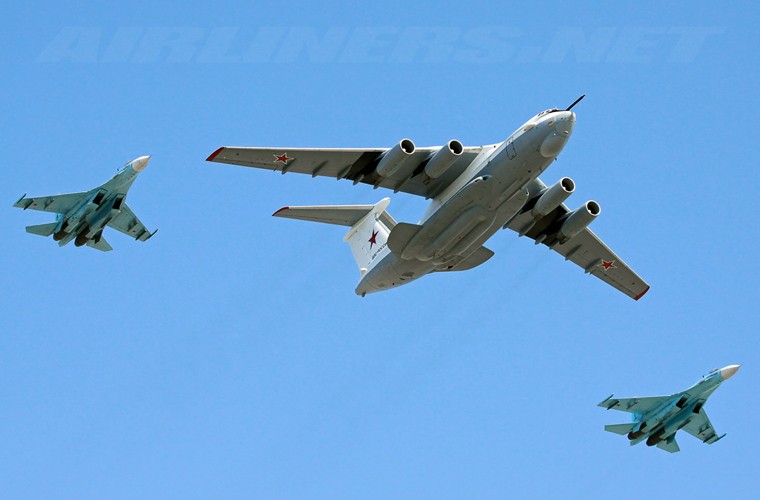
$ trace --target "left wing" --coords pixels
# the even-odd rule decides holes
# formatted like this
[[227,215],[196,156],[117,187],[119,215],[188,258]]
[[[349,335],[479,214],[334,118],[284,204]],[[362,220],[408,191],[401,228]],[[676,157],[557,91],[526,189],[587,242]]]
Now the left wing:
[[[594,275],[635,300],[639,300],[651,287],[594,234],[588,227],[564,243],[559,243],[557,236],[562,220],[570,211],[567,206],[562,205],[536,222],[530,213],[530,200],[522,212],[508,222],[507,227],[519,233],[542,243],[582,268],[588,274]],[[535,199],[547,186],[537,178],[528,188],[531,198]]]
[[725,436],[725,434],[718,436],[703,408],[700,408],[698,415],[692,418],[692,420],[682,429],[707,444],[712,444]]
[[64,214],[68,212],[83,200],[90,193],[86,192],[64,194],[31,198],[26,198],[26,195],[22,196],[13,206],[19,208],[36,210],[54,213]]
[[355,184],[362,183],[417,195],[429,198],[436,196],[460,175],[481,152],[498,145],[487,146],[465,147],[454,163],[441,176],[428,181],[422,173],[427,162],[441,147],[415,148],[399,169],[387,178],[378,175],[376,168],[382,157],[388,150],[383,148],[351,149],[329,148],[271,148],[221,147],[208,157],[207,161],[259,168],[287,173],[296,173],[350,180]]
[[624,399],[614,398],[612,395],[597,405],[600,407],[633,413],[642,414],[646,413],[666,402],[673,399],[673,396],[639,397],[641,398],[622,398]]
[[151,234],[130,208],[124,203],[121,208],[120,213],[109,222],[107,225],[119,231],[140,241],[146,241],[155,234],[156,230]]

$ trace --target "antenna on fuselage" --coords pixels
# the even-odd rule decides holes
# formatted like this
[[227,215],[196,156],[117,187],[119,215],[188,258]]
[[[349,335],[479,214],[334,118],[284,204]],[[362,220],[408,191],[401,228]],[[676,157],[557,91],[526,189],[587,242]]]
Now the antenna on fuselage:
[[585,97],[585,93],[584,95],[582,95],[577,99],[567,108],[566,107],[566,111],[569,111]]

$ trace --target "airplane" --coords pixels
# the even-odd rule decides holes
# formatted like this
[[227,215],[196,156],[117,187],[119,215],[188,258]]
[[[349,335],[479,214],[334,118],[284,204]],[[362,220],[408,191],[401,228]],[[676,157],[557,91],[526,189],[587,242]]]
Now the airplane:
[[432,201],[419,224],[397,223],[386,210],[390,200],[386,198],[373,205],[291,206],[276,211],[273,216],[346,226],[350,228],[344,239],[350,247],[360,271],[360,280],[354,292],[360,296],[401,286],[430,273],[468,270],[484,263],[495,254],[483,244],[501,228],[509,228],[551,249],[635,300],[640,300],[650,286],[632,270],[587,227],[601,212],[600,204],[591,200],[572,211],[563,203],[575,189],[575,182],[566,176],[548,188],[538,177],[555,160],[571,136],[576,120],[573,108],[584,96],[565,109],[549,109],[534,116],[501,143],[483,146],[465,147],[460,141],[452,140],[442,147],[419,148],[408,138],[387,149],[344,149],[221,147],[208,156],[208,161],[293,173],[298,173],[342,179],[421,196]]
[[647,446],[655,446],[673,454],[680,450],[675,438],[677,431],[682,429],[707,444],[712,444],[723,438],[725,434],[718,436],[703,408],[706,401],[719,386],[723,382],[733,376],[739,369],[741,365],[730,365],[723,368],[714,370],[703,376],[701,380],[685,391],[668,396],[615,399],[612,395],[597,405],[601,407],[633,413],[633,422],[629,423],[606,425],[605,431],[627,436],[631,446],[646,440]]
[[45,237],[50,236],[62,246],[74,240],[76,247],[85,245],[106,252],[113,249],[102,236],[103,230],[107,225],[140,241],[146,241],[154,235],[157,230],[150,233],[125,202],[127,193],[138,174],[144,170],[150,160],[150,156],[143,156],[129,162],[119,169],[114,177],[105,183],[89,191],[41,197],[27,198],[25,193],[13,206],[18,208],[38,210],[57,214],[55,222],[25,227],[27,232]]

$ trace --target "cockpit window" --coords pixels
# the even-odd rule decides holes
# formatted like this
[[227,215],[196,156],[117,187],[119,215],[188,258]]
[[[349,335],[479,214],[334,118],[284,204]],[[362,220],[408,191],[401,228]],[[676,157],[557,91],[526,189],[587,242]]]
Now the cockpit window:
[[551,109],[550,109],[543,111],[536,116],[539,117],[540,117],[550,113],[560,111],[559,109],[553,108]]
[[710,371],[710,372],[704,375],[703,376],[702,378],[704,379],[708,378],[712,375],[719,371],[721,369],[717,368]]

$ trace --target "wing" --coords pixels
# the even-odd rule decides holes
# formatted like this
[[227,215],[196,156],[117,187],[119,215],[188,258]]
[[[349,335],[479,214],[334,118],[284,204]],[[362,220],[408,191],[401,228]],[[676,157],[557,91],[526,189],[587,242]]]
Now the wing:
[[90,193],[86,192],[73,193],[31,198],[26,198],[26,194],[14,204],[14,207],[25,209],[30,209],[54,213],[64,214],[73,208],[83,200]]
[[671,400],[674,396],[660,396],[652,397],[630,398],[618,399],[611,396],[598,404],[600,407],[633,413],[642,414],[646,413],[666,402]]
[[700,408],[699,413],[689,421],[689,423],[682,429],[707,444],[712,444],[726,435],[717,436],[716,432],[713,427],[704,409]]
[[123,233],[140,241],[146,241],[155,234],[156,230],[151,234],[129,207],[124,203],[118,215],[111,220],[107,225]]
[[[649,290],[649,285],[591,231],[587,228],[563,244],[559,243],[556,235],[560,228],[562,219],[571,211],[564,204],[536,222],[529,213],[532,205],[530,200],[521,213],[506,224],[511,229],[542,243],[582,268],[587,273],[595,276],[637,301]],[[539,193],[547,187],[538,179],[528,186],[531,200],[537,199]]]
[[287,173],[295,173],[308,174],[314,177],[320,176],[351,180],[355,184],[362,183],[417,195],[429,198],[436,196],[460,175],[480,153],[496,146],[488,146],[466,147],[458,158],[441,176],[426,183],[426,176],[421,175],[426,164],[439,147],[416,148],[398,171],[387,177],[377,175],[376,168],[382,156],[389,149],[330,149],[221,147],[207,158],[207,161],[259,168]]

